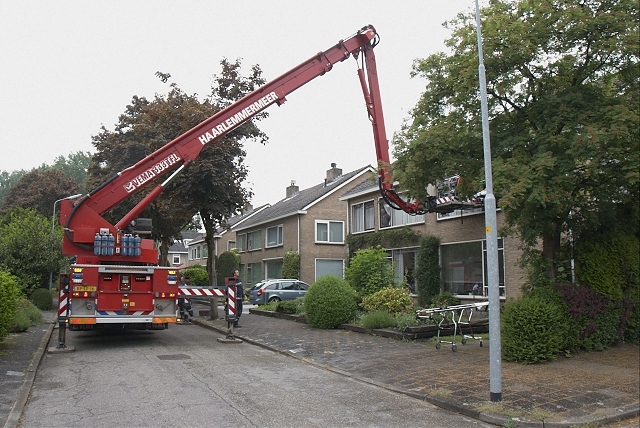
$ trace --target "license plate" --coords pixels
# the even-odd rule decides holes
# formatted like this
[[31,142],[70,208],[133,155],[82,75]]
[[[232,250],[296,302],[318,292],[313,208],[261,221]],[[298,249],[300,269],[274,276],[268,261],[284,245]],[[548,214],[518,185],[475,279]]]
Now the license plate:
[[74,291],[79,292],[93,292],[97,291],[97,286],[75,286],[74,289]]

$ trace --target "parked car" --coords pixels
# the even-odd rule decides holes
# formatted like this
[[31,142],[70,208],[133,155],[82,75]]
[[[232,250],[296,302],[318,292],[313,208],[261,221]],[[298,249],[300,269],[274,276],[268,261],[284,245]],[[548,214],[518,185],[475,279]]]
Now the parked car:
[[256,283],[249,291],[249,303],[260,305],[275,301],[293,300],[304,295],[310,286],[306,283],[295,279],[270,279]]

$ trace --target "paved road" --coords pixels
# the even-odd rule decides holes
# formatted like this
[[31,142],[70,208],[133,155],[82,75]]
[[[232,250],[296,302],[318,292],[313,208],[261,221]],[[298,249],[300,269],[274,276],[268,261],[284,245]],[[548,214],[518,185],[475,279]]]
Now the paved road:
[[[111,427],[115,426],[140,427],[311,427],[315,426],[386,427],[444,426],[451,427],[486,427],[490,425],[438,408],[428,403],[342,376],[248,343],[219,343],[220,334],[194,325],[177,325],[164,332],[67,332],[67,344],[76,348],[74,353],[46,354],[39,369],[20,426],[25,428],[40,427]],[[57,333],[53,334],[51,346],[55,346]]]

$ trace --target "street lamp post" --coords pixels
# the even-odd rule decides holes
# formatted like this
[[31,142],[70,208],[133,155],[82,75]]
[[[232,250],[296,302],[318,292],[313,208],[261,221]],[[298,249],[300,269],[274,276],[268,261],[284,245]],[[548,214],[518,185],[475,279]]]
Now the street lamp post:
[[500,332],[500,312],[499,279],[497,238],[496,201],[493,191],[491,155],[487,95],[485,67],[483,60],[483,44],[481,28],[480,12],[478,0],[475,0],[477,38],[479,62],[479,81],[481,100],[482,132],[483,140],[486,193],[484,201],[485,209],[485,219],[487,254],[487,269],[489,316],[490,362],[490,398],[492,402],[502,401],[501,339]]
[[[55,228],[55,219],[56,205],[60,202],[64,200],[68,200],[77,198],[83,195],[81,194],[74,194],[76,195],[69,196],[59,199],[56,200],[53,205],[52,223],[51,232],[53,235]],[[51,291],[52,287],[52,285],[53,271],[50,271],[49,291]]]

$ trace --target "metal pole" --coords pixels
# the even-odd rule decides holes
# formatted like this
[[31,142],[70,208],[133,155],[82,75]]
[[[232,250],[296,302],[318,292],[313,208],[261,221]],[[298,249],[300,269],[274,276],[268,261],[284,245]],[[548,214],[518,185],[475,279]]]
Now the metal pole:
[[489,320],[490,368],[490,398],[493,403],[502,400],[501,361],[500,312],[499,279],[497,237],[496,200],[493,193],[491,155],[485,70],[483,58],[481,26],[478,0],[475,0],[476,10],[476,21],[479,62],[479,79],[481,99],[482,127],[486,189],[486,195],[484,200],[487,256]]

